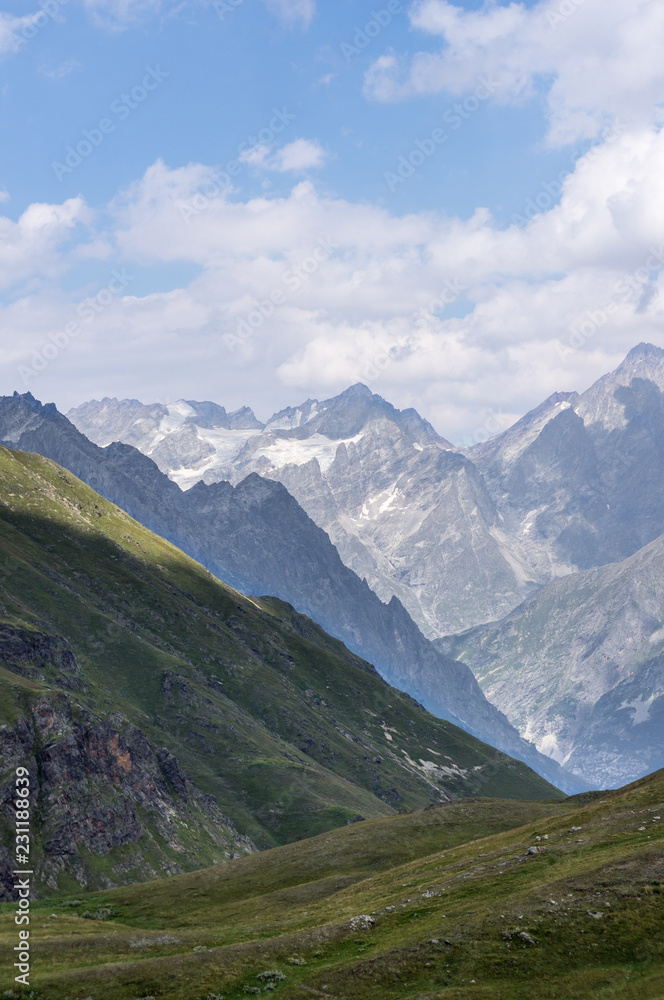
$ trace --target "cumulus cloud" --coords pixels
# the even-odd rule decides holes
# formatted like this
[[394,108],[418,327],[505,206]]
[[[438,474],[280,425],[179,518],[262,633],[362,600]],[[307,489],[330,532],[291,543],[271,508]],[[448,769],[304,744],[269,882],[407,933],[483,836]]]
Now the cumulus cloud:
[[664,6],[657,0],[541,0],[528,7],[521,2],[501,6],[489,1],[480,10],[467,10],[446,0],[418,0],[409,11],[412,27],[443,41],[440,51],[420,51],[409,57],[388,53],[378,58],[366,73],[365,93],[381,101],[442,92],[457,95],[474,90],[483,74],[496,80],[495,101],[520,102],[541,88],[547,91],[550,119],[548,139],[553,146],[598,136],[608,116],[621,116],[633,127],[651,124],[661,118],[664,68],[661,52],[664,45]]
[[281,172],[300,172],[320,166],[325,162],[325,151],[317,140],[297,139],[272,153],[270,146],[266,145],[255,146],[240,155],[239,160],[255,167]]
[[15,223],[6,217],[0,217],[0,288],[14,288],[26,280],[34,281],[41,275],[56,277],[64,273],[69,264],[64,250],[78,226],[86,220],[88,213],[81,198],[73,198],[61,205],[31,204]]
[[[193,164],[173,171],[159,161],[107,208],[112,222],[104,236],[114,259],[127,268],[186,264],[189,277],[166,292],[140,293],[130,286],[68,350],[60,368],[53,362],[53,385],[63,406],[95,394],[136,395],[147,398],[215,398],[226,405],[253,404],[271,410],[308,395],[327,395],[362,380],[401,406],[416,405],[446,436],[458,441],[497,419],[506,424],[556,389],[580,388],[614,365],[641,339],[664,345],[664,253],[663,132],[655,129],[630,130],[589,151],[565,181],[557,205],[548,193],[549,205],[526,224],[499,228],[485,209],[464,220],[430,212],[396,216],[383,208],[321,195],[310,181],[298,182],[287,196],[239,201],[217,184],[209,168]],[[21,224],[2,223],[17,250],[6,257],[16,282],[58,258],[57,248],[85,212],[84,205],[34,206]],[[66,322],[76,300],[55,294],[55,282],[7,303],[0,322],[17,333],[8,348],[12,361],[38,347],[55,324]],[[103,238],[97,234],[74,252],[61,251],[60,259],[74,261]],[[50,367],[29,388],[44,395],[51,379]],[[3,382],[11,381],[12,367],[5,355]]]

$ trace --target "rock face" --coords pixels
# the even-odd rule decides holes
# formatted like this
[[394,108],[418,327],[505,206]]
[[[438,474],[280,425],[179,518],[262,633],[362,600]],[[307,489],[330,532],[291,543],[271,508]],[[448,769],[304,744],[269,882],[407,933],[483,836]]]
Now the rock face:
[[605,376],[583,394],[558,394],[497,438],[466,451],[483,476],[511,535],[517,540],[532,566],[545,578],[624,559],[664,532],[664,350],[644,344],[637,346],[614,372]]
[[55,671],[54,678],[58,686],[78,691],[82,686],[80,678],[80,666],[64,637],[47,635],[40,633],[29,633],[22,629],[0,623],[0,665],[8,665],[14,672],[33,679],[44,680],[44,675],[40,668],[51,668]]
[[507,712],[520,729],[536,742],[537,746],[593,784],[617,786],[664,765],[664,673],[664,535],[624,561],[570,575],[554,581],[500,622],[484,625],[438,642],[448,653],[459,656],[469,663],[492,701]]
[[[31,784],[32,846],[36,882],[55,891],[63,874],[73,875],[82,887],[98,888],[181,872],[198,866],[198,858],[192,848],[192,833],[217,853],[219,862],[255,850],[249,839],[240,835],[212,797],[202,793],[185,775],[169,750],[155,748],[140,730],[118,715],[114,723],[100,719],[64,694],[50,693],[38,699],[13,727],[0,725],[0,819],[9,827],[13,818],[14,773],[17,766],[28,766]],[[86,863],[87,852],[102,858],[120,846],[134,849],[104,875]],[[14,899],[11,857],[0,857],[0,899]],[[48,646],[50,636],[41,637]]]
[[[275,594],[308,615],[374,665],[388,681],[419,699],[427,708],[533,767],[564,791],[578,790],[576,778],[571,783],[557,765],[538,753],[485,698],[470,669],[440,653],[427,641],[396,597],[387,606],[342,561],[326,533],[314,523],[282,485],[252,474],[235,487],[226,482],[207,484],[200,482],[185,493],[136,448],[116,443],[102,449],[89,441],[51,405],[43,406],[28,394],[0,399],[0,439],[14,447],[37,452],[61,464],[142,523],[180,547],[224,581],[247,594]],[[351,431],[365,419],[366,401],[362,393],[352,412]],[[441,460],[469,465],[466,460],[444,451]],[[406,429],[420,419],[408,414],[399,417]],[[332,413],[327,430],[340,431],[339,421]],[[283,424],[300,419],[288,412],[278,418]],[[422,435],[429,439],[434,432],[420,420]]]

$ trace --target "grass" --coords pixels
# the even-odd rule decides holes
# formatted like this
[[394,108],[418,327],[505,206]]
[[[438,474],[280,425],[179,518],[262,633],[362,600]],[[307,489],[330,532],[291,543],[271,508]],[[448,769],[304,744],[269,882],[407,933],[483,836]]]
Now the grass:
[[[166,1000],[195,1000],[213,995],[240,1000],[256,989],[284,1000],[309,1000],[314,995],[350,1000],[550,1000],[661,1000],[664,983],[663,831],[664,771],[618,791],[567,802],[532,803],[479,799],[407,815],[370,820],[210,869],[151,883],[34,907],[33,984],[44,1000],[91,997],[95,1000],[128,1000],[148,996]],[[8,955],[13,933],[10,912],[0,914],[1,954]],[[374,923],[364,930],[351,923],[356,916],[369,915]],[[101,923],[81,914],[108,911],[111,918]],[[274,969],[285,978],[259,978]],[[542,853],[527,853],[534,846],[546,848]]]

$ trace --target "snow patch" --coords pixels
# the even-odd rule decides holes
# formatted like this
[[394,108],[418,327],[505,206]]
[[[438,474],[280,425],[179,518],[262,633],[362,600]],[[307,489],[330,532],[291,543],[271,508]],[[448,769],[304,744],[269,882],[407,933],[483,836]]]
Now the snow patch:
[[354,444],[360,441],[362,437],[361,433],[349,439],[339,440],[332,440],[321,434],[317,433],[305,439],[299,440],[281,438],[257,450],[253,456],[254,461],[261,458],[266,458],[273,468],[280,468],[287,465],[304,465],[315,458],[318,462],[322,472],[327,472],[334,461],[338,448],[342,445]]
[[657,695],[652,695],[647,699],[643,696],[631,702],[624,702],[619,706],[619,710],[628,709],[633,712],[632,721],[633,726],[641,724],[648,720],[650,712],[650,708]]

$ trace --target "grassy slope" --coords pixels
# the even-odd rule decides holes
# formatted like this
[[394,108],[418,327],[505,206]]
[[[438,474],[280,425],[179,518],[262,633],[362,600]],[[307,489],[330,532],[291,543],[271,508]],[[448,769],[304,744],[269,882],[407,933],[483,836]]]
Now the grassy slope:
[[[92,995],[97,1000],[123,1000],[150,995],[167,1000],[187,1000],[217,994],[236,1000],[265,985],[259,974],[274,968],[285,976],[273,993],[284,1000],[306,1000],[313,995],[360,1000],[435,1000],[546,1000],[559,997],[568,1000],[659,1000],[664,994],[664,915],[662,891],[664,771],[617,792],[548,804],[477,800],[416,814],[369,821],[303,842],[235,861],[220,868],[101,894],[78,905],[39,906],[34,921],[34,985],[47,1000]],[[109,908],[112,918],[103,925],[76,914],[99,905]],[[0,915],[2,955],[8,954],[11,914]],[[349,920],[359,914],[373,914],[375,927],[352,931]],[[546,853],[526,854],[539,835]],[[490,835],[469,842],[480,830]]]
[[[457,795],[485,794],[544,799],[559,794],[533,772],[448,723],[435,719],[409,698],[388,687],[371,668],[311,622],[277,600],[248,600],[219,582],[176,548],[154,535],[61,468],[41,457],[0,448],[0,620],[24,629],[65,636],[80,663],[87,690],[75,696],[99,716],[121,711],[158,746],[168,745],[200,788],[213,794],[238,827],[263,848],[319,833],[358,817],[390,816],[396,809],[424,807],[444,787]],[[48,670],[40,683],[1,671],[0,721],[10,723],[49,687]],[[170,671],[171,692],[163,691],[164,671]],[[424,768],[421,760],[432,761],[439,773]],[[105,859],[88,859],[91,865],[103,868]]]

